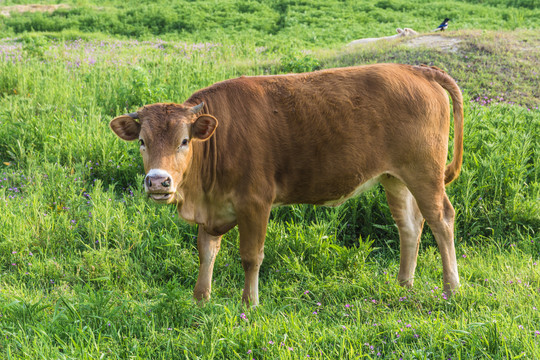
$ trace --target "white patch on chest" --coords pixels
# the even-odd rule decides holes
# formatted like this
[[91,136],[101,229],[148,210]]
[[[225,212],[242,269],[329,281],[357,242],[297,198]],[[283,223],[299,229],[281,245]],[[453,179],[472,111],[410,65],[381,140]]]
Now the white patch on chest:
[[209,205],[203,201],[197,202],[184,202],[178,210],[179,216],[183,218],[186,221],[191,223],[202,224],[206,226],[218,226],[236,221],[236,212],[231,202],[226,201],[213,205]]
[[379,183],[379,177],[375,177],[375,178],[370,179],[360,185],[349,194],[343,196],[338,199],[328,201],[322,204],[324,206],[338,206],[342,204],[347,200],[353,197],[357,196],[363,192],[368,190],[374,186],[378,183]]

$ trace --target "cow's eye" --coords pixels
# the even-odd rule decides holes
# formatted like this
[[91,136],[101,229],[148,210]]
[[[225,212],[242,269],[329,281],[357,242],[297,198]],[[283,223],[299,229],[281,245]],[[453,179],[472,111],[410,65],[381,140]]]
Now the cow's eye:
[[187,146],[189,142],[189,140],[190,139],[186,138],[185,139],[184,138],[179,146],[178,145],[177,152],[179,152],[184,151]]
[[145,144],[143,140],[144,139],[139,139],[140,146],[145,146]]

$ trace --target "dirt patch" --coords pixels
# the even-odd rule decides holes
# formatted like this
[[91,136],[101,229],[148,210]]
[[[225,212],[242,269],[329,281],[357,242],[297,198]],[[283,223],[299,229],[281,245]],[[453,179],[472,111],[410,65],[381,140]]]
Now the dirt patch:
[[8,17],[13,13],[34,12],[47,12],[51,13],[61,8],[69,8],[69,5],[65,4],[48,5],[32,4],[27,5],[18,5],[8,6],[0,8],[0,15]]
[[462,40],[458,38],[449,37],[438,35],[423,35],[411,39],[402,43],[411,47],[421,47],[421,46],[435,49],[439,49],[443,51],[452,52],[456,53],[459,49],[458,45]]

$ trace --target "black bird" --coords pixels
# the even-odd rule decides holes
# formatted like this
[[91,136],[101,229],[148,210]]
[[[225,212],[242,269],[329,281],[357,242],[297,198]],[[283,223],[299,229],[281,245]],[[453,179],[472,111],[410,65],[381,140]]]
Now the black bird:
[[435,29],[432,31],[443,31],[447,29],[448,25],[448,21],[450,21],[450,19],[449,18],[445,18],[443,22]]

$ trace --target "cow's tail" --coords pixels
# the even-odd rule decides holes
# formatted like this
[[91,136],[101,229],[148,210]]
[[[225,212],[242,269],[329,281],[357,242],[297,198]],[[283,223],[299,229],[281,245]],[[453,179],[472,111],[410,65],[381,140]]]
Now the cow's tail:
[[431,78],[447,91],[451,97],[453,105],[454,127],[454,151],[452,161],[446,166],[445,173],[445,184],[449,184],[457,178],[461,170],[463,155],[464,119],[463,106],[463,100],[461,92],[455,81],[444,71],[435,67],[419,66],[426,76],[426,77]]

